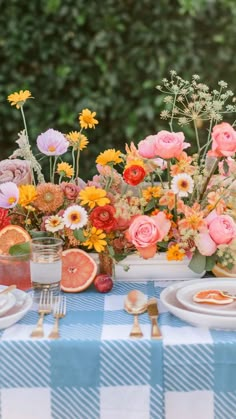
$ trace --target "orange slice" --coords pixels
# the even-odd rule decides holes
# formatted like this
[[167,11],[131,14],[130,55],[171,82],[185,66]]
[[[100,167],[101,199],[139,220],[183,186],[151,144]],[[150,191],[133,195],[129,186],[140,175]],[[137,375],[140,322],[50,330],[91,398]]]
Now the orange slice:
[[97,265],[96,263],[89,254],[82,250],[78,249],[69,249],[62,252],[62,270],[61,289],[66,292],[80,292],[88,288],[93,281],[97,273]]
[[30,241],[31,239],[30,235],[29,234],[26,230],[19,226],[15,225],[8,225],[1,229],[0,232],[0,254],[3,255],[9,255],[9,249],[14,245]]
[[234,299],[230,297],[223,294],[220,290],[211,289],[209,290],[204,290],[200,291],[193,296],[193,300],[198,303],[204,303],[221,305],[233,303]]

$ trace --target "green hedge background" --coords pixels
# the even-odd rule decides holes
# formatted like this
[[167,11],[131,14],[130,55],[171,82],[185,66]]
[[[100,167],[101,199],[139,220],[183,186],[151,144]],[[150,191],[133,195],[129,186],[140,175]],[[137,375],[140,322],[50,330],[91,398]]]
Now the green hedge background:
[[174,69],[184,78],[191,78],[191,74],[199,74],[203,82],[213,87],[222,79],[229,83],[229,87],[234,90],[236,86],[236,57],[234,52],[236,35],[236,5],[234,0],[80,0],[0,0],[0,59],[1,63],[0,80],[0,131],[1,159],[7,157],[14,149],[18,131],[23,128],[20,112],[10,106],[6,99],[9,93],[29,88],[35,99],[27,102],[25,110],[31,142],[33,146],[38,135],[50,127],[65,132],[78,129],[77,117],[82,108],[87,107],[95,111],[100,122],[96,129],[88,131],[90,145],[83,156],[81,176],[85,178],[94,173],[96,155],[108,147],[124,149],[124,144],[132,140],[136,143],[148,135],[155,133],[166,125],[159,118],[162,98],[155,87],[163,77],[168,76],[169,70]]

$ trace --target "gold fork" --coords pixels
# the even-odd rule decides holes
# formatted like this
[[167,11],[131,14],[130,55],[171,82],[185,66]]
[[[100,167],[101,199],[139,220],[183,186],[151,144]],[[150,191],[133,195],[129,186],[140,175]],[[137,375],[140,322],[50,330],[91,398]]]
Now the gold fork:
[[59,328],[59,319],[65,317],[66,313],[66,297],[64,296],[59,296],[57,300],[54,305],[53,311],[53,315],[55,319],[54,325],[52,330],[48,337],[51,339],[56,339],[60,337]]
[[39,319],[35,328],[30,335],[31,337],[40,338],[44,336],[43,325],[44,315],[48,314],[51,312],[52,308],[52,293],[47,290],[45,290],[41,292],[40,298],[38,311],[39,315]]

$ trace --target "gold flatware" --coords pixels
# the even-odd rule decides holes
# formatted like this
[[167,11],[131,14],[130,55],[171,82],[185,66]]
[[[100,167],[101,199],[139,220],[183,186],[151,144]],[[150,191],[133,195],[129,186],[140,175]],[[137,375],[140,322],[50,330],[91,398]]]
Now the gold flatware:
[[39,319],[35,328],[32,332],[30,336],[36,338],[40,338],[44,336],[43,325],[44,316],[50,313],[52,309],[53,301],[53,297],[51,292],[47,290],[43,290],[41,293],[40,298],[38,311],[39,315]]
[[155,298],[151,298],[150,300],[149,298],[147,305],[147,309],[149,316],[151,320],[151,338],[154,339],[161,339],[162,337],[161,331],[160,331],[157,320],[158,318],[158,312],[157,299]]
[[53,315],[55,319],[55,320],[52,331],[51,332],[48,337],[51,339],[56,339],[60,337],[59,328],[59,319],[65,317],[66,313],[66,297],[64,296],[59,296],[57,300],[54,305],[53,310]]
[[133,325],[131,331],[129,335],[129,337],[134,338],[139,338],[143,337],[143,334],[139,323],[138,316],[139,314],[144,313],[147,309],[147,297],[141,291],[137,290],[131,290],[127,295],[125,299],[124,308],[128,313],[133,315],[134,317]]
[[16,290],[16,285],[11,285],[9,286],[3,290],[1,292],[0,290],[0,295],[6,294],[14,290],[15,288]]

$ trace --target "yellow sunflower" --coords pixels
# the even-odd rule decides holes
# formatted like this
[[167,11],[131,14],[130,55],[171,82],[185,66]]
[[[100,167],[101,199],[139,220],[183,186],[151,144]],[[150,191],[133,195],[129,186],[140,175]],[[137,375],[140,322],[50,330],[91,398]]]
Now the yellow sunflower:
[[106,197],[106,191],[100,188],[96,188],[95,186],[89,186],[84,189],[80,191],[79,196],[81,200],[81,205],[88,205],[91,209],[95,207],[96,205],[101,206],[103,206],[109,203],[110,203],[110,199]]
[[89,109],[85,108],[87,109],[83,109],[81,113],[79,115],[79,120],[81,127],[82,128],[86,128],[84,129],[91,128],[95,128],[95,125],[98,124],[98,119],[97,121],[94,117],[96,116],[96,112],[91,112]]
[[106,240],[103,240],[106,238],[106,234],[101,229],[97,229],[94,227],[93,226],[90,232],[88,232],[84,231],[84,234],[87,239],[86,241],[82,243],[84,247],[85,246],[89,248],[87,249],[94,249],[99,253],[105,250],[105,248],[107,244]]
[[24,90],[26,91],[21,90],[18,92],[13,93],[8,96],[8,100],[11,104],[11,106],[16,106],[17,110],[18,109],[23,106],[26,100],[30,98],[32,98],[31,93],[29,90]]
[[117,164],[122,162],[121,153],[119,150],[117,151],[114,149],[109,149],[101,153],[100,153],[96,160],[96,163],[102,165],[102,166],[111,165]]
[[70,146],[72,146],[75,150],[79,149],[81,151],[86,148],[89,143],[89,142],[86,136],[77,131],[71,131],[66,137],[69,142]]

